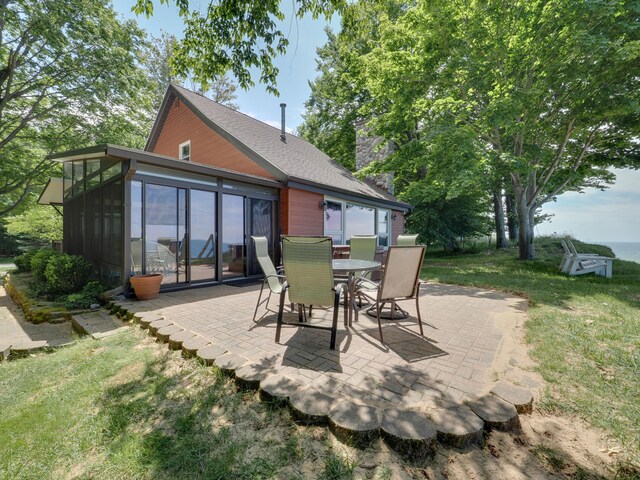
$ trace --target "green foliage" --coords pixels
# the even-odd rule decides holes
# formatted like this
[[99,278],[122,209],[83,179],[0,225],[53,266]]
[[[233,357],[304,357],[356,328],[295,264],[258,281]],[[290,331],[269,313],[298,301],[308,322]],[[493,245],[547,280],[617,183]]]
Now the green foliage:
[[63,303],[66,308],[71,310],[76,309],[84,309],[88,308],[93,304],[99,303],[98,295],[105,289],[98,281],[91,281],[84,286],[81,292],[68,294]]
[[43,158],[56,151],[82,147],[88,144],[117,141],[132,147],[143,147],[152,119],[152,84],[141,65],[145,33],[132,21],[121,21],[111,6],[103,0],[16,0],[0,4],[0,63],[4,66],[0,78],[0,88],[3,92],[0,110],[0,217],[14,210],[19,214],[22,203],[39,193],[50,175],[60,175],[60,166]]
[[19,256],[14,259],[14,262],[19,272],[23,273],[26,272],[30,272],[32,269],[31,263],[33,258],[38,251],[35,249],[31,249]]
[[[287,34],[281,31],[276,22],[285,20],[280,0],[209,2],[205,8],[191,7],[189,0],[174,0],[185,25],[184,38],[176,45],[172,65],[173,70],[183,77],[189,74],[199,83],[206,85],[220,78],[230,71],[244,89],[254,86],[251,70],[258,70],[260,83],[265,84],[267,91],[277,94],[276,83],[279,70],[273,63],[274,57],[285,53],[289,42]],[[296,0],[294,4],[295,17],[301,18],[309,13],[315,18],[323,15],[327,18],[338,9],[347,4],[344,0]],[[154,2],[150,0],[137,0],[133,10],[138,14],[152,15],[154,10]],[[160,3],[169,3],[171,0],[160,0]]]
[[637,74],[639,30],[637,26],[637,9],[632,2],[580,2],[560,0],[554,2],[521,0],[505,4],[501,1],[435,2],[423,0],[411,6],[397,19],[382,17],[379,23],[380,39],[378,46],[362,58],[364,84],[372,100],[365,108],[375,116],[375,131],[396,142],[400,149],[408,148],[427,157],[434,146],[455,135],[463,141],[451,142],[448,154],[431,163],[431,167],[446,173],[460,171],[450,162],[468,155],[486,164],[488,179],[509,178],[518,208],[521,235],[525,237],[520,250],[521,258],[533,258],[533,216],[542,205],[567,190],[579,190],[587,186],[604,187],[613,180],[608,165],[640,167],[640,145],[636,140],[640,132],[640,78]]
[[440,244],[448,251],[459,250],[465,238],[489,235],[491,231],[491,225],[487,215],[488,205],[487,199],[481,195],[461,195],[451,198],[440,196],[436,198],[430,198],[418,189],[412,188],[404,198],[415,206],[415,210],[407,218],[407,231],[420,234],[421,241],[431,244]]
[[49,293],[56,293],[60,294],[78,292],[85,286],[94,273],[93,265],[81,256],[64,254],[50,256],[45,269],[44,274],[46,281],[46,288]]
[[58,240],[62,239],[62,216],[51,207],[37,206],[33,206],[21,214],[6,218],[7,230],[11,235],[20,236],[31,242],[44,242],[48,243],[52,240]]
[[62,254],[49,248],[44,248],[36,251],[31,258],[31,269],[34,279],[42,284],[47,284],[46,270],[50,260],[55,257],[61,256]]

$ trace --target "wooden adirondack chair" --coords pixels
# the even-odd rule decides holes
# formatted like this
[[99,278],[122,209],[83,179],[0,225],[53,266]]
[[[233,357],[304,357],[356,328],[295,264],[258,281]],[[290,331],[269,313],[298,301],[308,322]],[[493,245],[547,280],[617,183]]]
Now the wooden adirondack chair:
[[566,243],[563,247],[567,246],[571,257],[564,262],[569,265],[563,270],[571,276],[580,275],[588,273],[593,273],[610,278],[612,278],[613,258],[592,254],[578,253],[570,239],[566,238]]

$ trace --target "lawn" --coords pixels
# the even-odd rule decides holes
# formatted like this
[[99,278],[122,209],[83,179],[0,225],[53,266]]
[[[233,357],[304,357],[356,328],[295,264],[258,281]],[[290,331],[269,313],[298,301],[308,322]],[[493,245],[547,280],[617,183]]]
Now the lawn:
[[[636,463],[640,458],[640,263],[614,260],[613,279],[608,279],[590,274],[571,278],[558,271],[562,252],[558,238],[542,238],[537,241],[538,261],[518,261],[516,248],[500,252],[489,250],[474,254],[447,256],[440,252],[429,253],[422,277],[440,282],[498,289],[526,296],[530,302],[529,319],[526,323],[526,341],[532,346],[532,355],[539,365],[538,370],[550,386],[539,407],[551,411],[575,414],[609,433]],[[613,256],[609,248],[575,242],[578,251]]]
[[320,478],[338,478],[354,469],[331,445],[325,428],[299,428],[291,421],[287,410],[258,400],[253,393],[238,392],[233,381],[158,345],[136,328],[98,342],[84,338],[72,347],[0,364],[0,472],[1,479],[83,478],[107,479],[164,478],[248,479],[253,478],[306,478],[305,469],[313,469]]

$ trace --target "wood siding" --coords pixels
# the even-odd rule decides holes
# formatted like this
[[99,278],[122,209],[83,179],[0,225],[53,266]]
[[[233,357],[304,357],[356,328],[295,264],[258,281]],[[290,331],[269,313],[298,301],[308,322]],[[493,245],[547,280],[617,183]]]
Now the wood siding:
[[392,211],[392,244],[395,245],[397,244],[397,238],[399,235],[404,233],[404,213],[400,211]]
[[286,235],[307,235],[314,236],[323,235],[324,225],[323,210],[320,206],[324,199],[322,194],[290,188],[286,188],[281,191],[281,215],[282,233]]
[[160,133],[152,152],[169,156],[177,157],[180,144],[191,141],[191,150],[190,161],[272,179],[275,177],[259,166],[240,151],[232,144],[214,131],[208,126],[182,102],[174,98],[167,107],[168,112]]

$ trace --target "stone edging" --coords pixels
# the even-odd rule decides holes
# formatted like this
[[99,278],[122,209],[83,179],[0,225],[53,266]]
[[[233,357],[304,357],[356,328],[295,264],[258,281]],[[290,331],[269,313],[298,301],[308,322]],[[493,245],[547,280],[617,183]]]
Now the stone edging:
[[376,407],[356,404],[304,386],[297,380],[252,362],[176,325],[159,314],[131,313],[125,307],[134,302],[113,302],[108,306],[112,313],[138,324],[161,342],[167,342],[171,349],[182,349],[183,356],[188,358],[195,356],[206,365],[215,365],[226,374],[234,377],[239,388],[258,391],[262,401],[273,401],[290,407],[294,420],[298,423],[308,425],[327,425],[339,440],[362,449],[379,437],[400,454],[413,460],[430,457],[434,454],[437,443],[458,448],[462,448],[481,442],[485,433],[493,430],[512,431],[520,428],[519,413],[527,414],[532,411],[533,396],[529,390],[499,381],[489,394],[461,405],[454,405],[437,410],[430,416],[423,412],[393,407],[382,410]]
[[70,321],[73,315],[80,314],[84,312],[91,311],[86,309],[72,310],[63,309],[59,310],[41,309],[35,308],[32,304],[31,300],[18,288],[14,284],[11,280],[11,274],[5,274],[3,281],[4,287],[13,302],[20,307],[26,320],[33,324],[50,323],[61,323],[66,321]]

